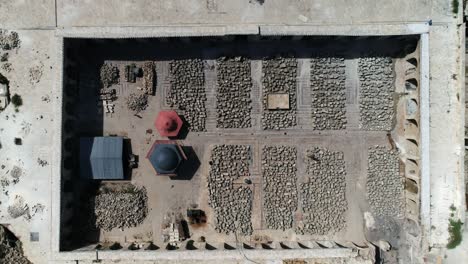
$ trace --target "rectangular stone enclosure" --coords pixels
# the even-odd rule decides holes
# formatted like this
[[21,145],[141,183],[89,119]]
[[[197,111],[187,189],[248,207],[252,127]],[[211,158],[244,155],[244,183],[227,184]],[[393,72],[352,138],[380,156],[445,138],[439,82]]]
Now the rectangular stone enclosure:
[[[63,47],[62,154],[60,233],[60,251],[85,250],[143,250],[225,249],[240,243],[253,248],[298,248],[314,241],[327,241],[363,243],[368,238],[398,241],[407,219],[419,223],[419,86],[419,35],[381,37],[293,36],[260,37],[252,36],[113,39],[65,38]],[[124,152],[136,154],[138,166],[126,169],[124,181],[82,180],[79,176],[79,138],[97,136],[120,136],[125,138]],[[176,177],[157,176],[145,156],[155,140],[168,140],[159,135],[154,125],[158,112],[164,110],[175,110],[185,123],[177,139],[188,158]],[[105,194],[126,190],[125,195],[138,195],[127,185],[145,189],[146,197],[140,209],[146,210],[141,219],[119,220],[114,212],[97,209]],[[189,208],[203,210],[207,221],[199,223],[190,223],[186,213]],[[177,234],[186,236],[185,241],[173,241],[172,223],[182,226]],[[121,204],[110,204],[124,213],[126,204],[122,199]],[[100,226],[107,218],[107,229]],[[368,228],[370,217],[374,226]]]

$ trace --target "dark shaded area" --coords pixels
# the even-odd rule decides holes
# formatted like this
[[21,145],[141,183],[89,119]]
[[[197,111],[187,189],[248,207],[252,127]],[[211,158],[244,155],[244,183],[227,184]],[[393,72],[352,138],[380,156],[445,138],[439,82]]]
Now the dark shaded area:
[[235,250],[235,247],[231,246],[230,244],[224,243],[224,249],[229,250]]
[[190,235],[189,226],[187,222],[188,221],[182,220],[181,219],[180,223],[182,230],[183,234],[180,234],[181,237],[185,237],[185,239],[191,238],[190,237]]
[[217,248],[212,245],[208,243],[205,244],[205,249],[210,250],[216,250]]
[[183,161],[179,167],[177,172],[177,176],[173,177],[170,177],[171,180],[191,180],[198,170],[201,164],[201,163],[192,146],[182,146],[182,148],[184,152],[187,157],[187,160]]
[[183,122],[183,123],[178,135],[175,137],[169,137],[169,139],[174,140],[184,140],[187,136],[189,132],[189,128],[188,123],[183,115],[179,115],[179,116]]
[[199,248],[195,247],[194,242],[193,240],[189,240],[187,243],[186,248],[188,250],[195,250]]
[[223,56],[244,56],[251,59],[257,59],[280,54],[286,57],[294,56],[300,58],[308,58],[312,56],[326,57],[339,55],[348,58],[353,58],[364,55],[383,55],[395,57],[401,57],[415,50],[419,36],[414,34],[404,36],[387,36],[383,37],[371,36],[315,36],[293,37],[285,36],[279,37],[257,36],[202,37],[166,38],[164,42],[156,38],[134,39],[64,39],[65,46],[75,50],[81,54],[84,59],[90,62],[95,62],[95,66],[101,64],[105,60],[126,60],[133,61],[156,60],[168,61],[174,59],[185,59],[190,58],[213,59]]
[[160,248],[153,243],[151,241],[145,249],[146,250],[157,250]]

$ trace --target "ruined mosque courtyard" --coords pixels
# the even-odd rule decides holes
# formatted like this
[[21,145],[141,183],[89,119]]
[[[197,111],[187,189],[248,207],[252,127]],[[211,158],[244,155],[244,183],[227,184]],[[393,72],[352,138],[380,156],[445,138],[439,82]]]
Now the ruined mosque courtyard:
[[[388,241],[395,248],[418,224],[419,220],[419,64],[419,36],[367,37],[233,37],[125,39],[64,39],[62,161],[60,232],[60,250],[156,250],[233,249],[241,245],[244,249],[315,248],[350,244],[364,246],[367,241]],[[110,160],[117,160],[118,173],[95,167]],[[119,157],[106,157],[106,143],[119,148]],[[95,155],[97,147],[101,142],[105,146]],[[92,162],[86,167],[83,161],[89,158]]]

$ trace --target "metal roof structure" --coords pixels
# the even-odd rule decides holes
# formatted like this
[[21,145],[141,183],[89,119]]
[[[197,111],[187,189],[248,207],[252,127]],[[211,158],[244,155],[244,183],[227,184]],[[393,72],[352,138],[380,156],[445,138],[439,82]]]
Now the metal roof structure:
[[120,180],[124,179],[123,158],[123,137],[85,137],[80,139],[80,177],[85,179],[108,180]]

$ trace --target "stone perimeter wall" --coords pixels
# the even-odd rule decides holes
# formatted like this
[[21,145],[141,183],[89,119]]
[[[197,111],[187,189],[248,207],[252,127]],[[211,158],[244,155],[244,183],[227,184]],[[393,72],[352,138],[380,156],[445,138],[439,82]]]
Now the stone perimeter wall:
[[[55,120],[63,121],[62,116],[64,110],[62,105],[64,81],[62,72],[64,68],[64,58],[63,51],[64,37],[113,38],[169,37],[174,36],[215,36],[226,35],[230,33],[243,34],[257,34],[277,36],[282,35],[300,36],[321,35],[340,35],[344,33],[348,35],[394,35],[417,34],[427,35],[429,30],[427,24],[416,24],[410,25],[406,24],[398,25],[378,25],[348,26],[348,28],[341,26],[315,27],[305,26],[252,26],[239,28],[213,27],[176,28],[141,29],[137,31],[133,28],[97,28],[62,30],[57,30],[57,40],[58,44],[56,84],[53,91],[58,95]],[[86,255],[71,253],[60,253],[60,237],[65,230],[62,225],[61,212],[65,197],[62,198],[62,187],[61,172],[63,164],[61,147],[63,143],[61,122],[56,122],[55,132],[55,147],[58,151],[54,152],[53,161],[53,178],[52,183],[54,192],[52,194],[53,201],[52,206],[52,236],[51,251],[54,259],[94,259],[94,254]],[[424,79],[420,81],[425,84],[422,97],[422,108],[428,111],[428,96],[428,80]],[[419,175],[420,171],[416,165],[418,175],[424,177],[423,181],[424,185],[428,183],[429,172],[428,167],[424,168],[424,173]],[[422,146],[421,157],[423,165],[427,164],[427,146]],[[422,185],[425,198],[430,194],[428,187]],[[422,122],[423,129],[427,134],[429,122]],[[427,204],[430,201],[423,201],[423,208],[429,208]],[[417,93],[412,95],[419,100],[419,88]],[[406,169],[412,172],[411,167],[407,165]],[[425,66],[422,71],[429,70]],[[424,76],[425,72],[421,72],[420,76]],[[424,142],[428,145],[428,140],[422,140]],[[423,43],[426,48],[429,43]],[[415,219],[420,214],[414,214]],[[413,180],[420,180],[420,176]],[[423,57],[427,59],[427,53]],[[423,62],[427,66],[429,62]],[[429,113],[423,113],[425,117]],[[427,37],[423,40],[428,41]]]

